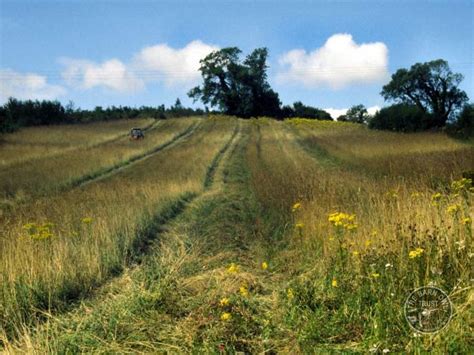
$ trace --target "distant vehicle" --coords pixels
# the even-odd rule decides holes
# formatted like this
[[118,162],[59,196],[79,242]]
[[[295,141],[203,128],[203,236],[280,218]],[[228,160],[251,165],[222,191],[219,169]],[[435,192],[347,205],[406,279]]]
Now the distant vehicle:
[[132,128],[130,132],[130,139],[133,140],[139,140],[144,138],[145,137],[144,132],[141,128]]

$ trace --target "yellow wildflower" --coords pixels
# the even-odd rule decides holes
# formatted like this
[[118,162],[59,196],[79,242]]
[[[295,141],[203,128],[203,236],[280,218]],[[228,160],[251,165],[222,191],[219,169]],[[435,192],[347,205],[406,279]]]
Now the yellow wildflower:
[[240,286],[239,290],[240,294],[244,297],[247,297],[249,294],[249,292],[246,286],[242,285],[244,286]]
[[261,263],[261,267],[263,270],[267,270],[268,268],[268,266],[267,261],[266,263],[265,261]]
[[451,205],[446,208],[447,213],[451,214],[455,214],[456,213],[460,210],[460,206],[457,204],[453,204],[455,205]]
[[466,217],[462,219],[461,222],[464,225],[469,225],[472,221],[470,217]]
[[372,278],[376,279],[380,277],[380,274],[378,273],[373,273],[371,274]]
[[92,218],[90,217],[85,217],[81,219],[82,223],[86,224],[90,224],[92,222]]
[[304,224],[300,222],[298,223],[296,223],[295,226],[297,229],[302,229],[304,226]]
[[233,316],[229,313],[227,312],[223,312],[225,313],[222,313],[220,319],[223,321],[227,321],[231,319],[232,317]]
[[442,197],[442,194],[438,192],[434,194],[433,194],[431,198],[432,204],[434,206],[438,206],[438,204]]
[[234,263],[231,263],[227,269],[228,272],[231,273],[235,273],[239,272],[239,266]]
[[225,306],[229,305],[230,301],[229,298],[225,297],[221,299],[219,303],[221,307],[225,307]]
[[331,283],[332,287],[336,288],[337,286],[338,288],[338,283],[336,279],[333,279]]
[[298,202],[296,203],[292,206],[292,212],[295,212],[301,208],[301,203]]
[[292,300],[294,297],[294,292],[292,288],[288,288],[287,291],[287,296],[288,300]]
[[472,179],[466,178],[462,178],[462,179],[455,181],[452,182],[451,185],[452,190],[456,193],[460,192],[462,190],[469,189],[467,188],[472,189]]
[[359,252],[358,251],[354,251],[351,253],[355,256],[358,256],[359,254]]
[[349,230],[353,230],[357,228],[358,227],[357,223],[354,223],[355,219],[356,216],[354,214],[350,215],[342,212],[335,212],[328,215],[328,221],[333,224],[333,226],[337,227],[341,227],[345,228]]
[[416,248],[416,249],[409,252],[409,258],[413,259],[419,257],[423,254],[424,250],[425,249],[420,248]]

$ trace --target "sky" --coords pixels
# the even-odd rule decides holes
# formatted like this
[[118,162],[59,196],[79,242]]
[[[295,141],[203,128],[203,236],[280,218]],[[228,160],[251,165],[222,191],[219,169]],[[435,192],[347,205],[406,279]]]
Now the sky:
[[65,104],[71,100],[77,107],[92,108],[96,106],[125,105],[131,106],[173,104],[178,96],[186,106],[202,107],[188,98],[186,92],[200,83],[199,60],[215,49],[236,45],[246,54],[259,47],[267,47],[270,55],[268,61],[268,80],[285,105],[297,101],[328,110],[335,118],[353,105],[362,104],[373,111],[387,104],[380,95],[380,91],[397,69],[440,58],[447,60],[452,70],[463,74],[465,78],[461,86],[472,100],[474,96],[473,70],[474,66],[474,2],[469,0],[423,1],[345,1],[195,0],[180,1],[122,0],[64,0],[60,1],[42,0],[0,0],[0,104],[11,96],[21,99],[56,99]]

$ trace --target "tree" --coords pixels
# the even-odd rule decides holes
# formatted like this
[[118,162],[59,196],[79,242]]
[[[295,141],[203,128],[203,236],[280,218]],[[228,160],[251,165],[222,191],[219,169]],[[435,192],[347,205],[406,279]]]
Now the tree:
[[177,110],[182,110],[183,108],[183,106],[179,98],[177,98],[173,107],[171,108]]
[[448,133],[456,137],[461,138],[468,138],[474,136],[474,103],[470,103],[465,105],[455,121],[448,125],[447,128]]
[[236,47],[228,47],[211,53],[200,61],[201,65],[200,69],[203,79],[203,84],[190,90],[187,95],[195,101],[200,100],[206,105],[217,107],[226,114],[235,115],[242,117],[261,116],[277,116],[280,111],[280,101],[277,93],[273,91],[267,81],[267,69],[266,60],[268,56],[268,51],[265,47],[256,49],[242,62],[238,59],[242,51]]
[[367,110],[364,105],[360,104],[358,105],[352,106],[347,112],[345,116],[346,121],[352,122],[355,123],[365,123],[368,119],[369,115]]
[[432,115],[420,109],[418,106],[410,104],[400,103],[388,107],[384,107],[371,118],[369,119],[368,126],[373,129],[389,130],[405,132],[412,132],[421,130],[426,128],[427,124],[432,120]]
[[464,104],[468,99],[466,93],[457,87],[463,79],[462,75],[458,73],[453,73],[445,60],[439,59],[433,61],[422,63],[416,63],[409,69],[400,69],[392,75],[391,80],[388,84],[384,86],[381,94],[385,100],[391,100],[397,102],[415,105],[424,112],[432,113],[432,119],[426,128],[441,127],[445,125],[448,118]]

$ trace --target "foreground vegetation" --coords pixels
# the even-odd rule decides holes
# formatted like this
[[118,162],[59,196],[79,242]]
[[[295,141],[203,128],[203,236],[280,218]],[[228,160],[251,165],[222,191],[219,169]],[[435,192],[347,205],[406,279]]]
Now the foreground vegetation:
[[[470,172],[474,169],[472,144],[455,141],[440,133],[404,134],[370,131],[361,125],[298,119],[281,122],[265,119],[241,121],[218,118],[203,121],[194,131],[170,147],[98,181],[35,201],[35,208],[24,206],[13,213],[2,239],[2,293],[0,313],[3,343],[7,351],[54,352],[292,352],[408,352],[468,353],[473,343],[472,234],[473,190]],[[425,336],[410,329],[403,315],[403,303],[412,289],[432,283],[448,292],[456,310],[450,324],[439,333]]]

